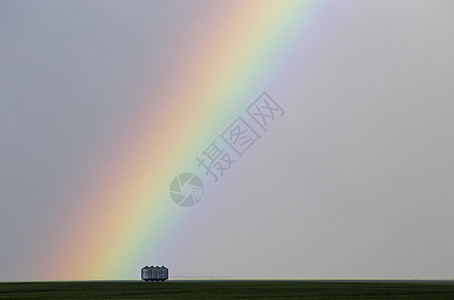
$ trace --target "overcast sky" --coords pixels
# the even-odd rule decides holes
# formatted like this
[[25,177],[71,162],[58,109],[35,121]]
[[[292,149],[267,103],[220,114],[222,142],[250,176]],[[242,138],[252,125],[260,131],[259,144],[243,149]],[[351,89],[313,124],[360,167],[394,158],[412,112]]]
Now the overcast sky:
[[[192,224],[198,242],[186,244],[191,258],[175,264],[173,275],[190,276],[208,275],[253,278],[454,278],[454,1],[345,1],[327,5],[326,15],[322,12],[318,21],[324,37],[313,37],[315,52],[283,65],[281,71],[289,77],[284,86],[278,80],[263,88],[279,98],[287,113],[223,183],[223,195],[219,197],[221,213],[204,216],[206,221]],[[0,280],[27,280],[27,273],[17,268],[17,260],[34,263],[27,249],[42,240],[55,224],[46,221],[68,204],[60,197],[103,150],[103,141],[111,138],[126,112],[141,106],[141,100],[130,96],[141,90],[166,70],[167,51],[177,46],[175,39],[183,35],[193,13],[205,5],[204,1],[94,1],[3,1],[0,7]]]

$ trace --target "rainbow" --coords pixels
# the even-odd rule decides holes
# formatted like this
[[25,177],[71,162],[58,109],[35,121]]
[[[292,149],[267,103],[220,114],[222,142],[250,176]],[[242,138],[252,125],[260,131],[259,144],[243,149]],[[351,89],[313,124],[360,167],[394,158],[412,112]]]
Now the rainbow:
[[[289,84],[289,80],[284,73],[282,66],[301,54],[315,34],[316,21],[326,6],[326,1],[256,1],[219,1],[211,5],[210,12],[205,18],[194,20],[184,45],[169,54],[173,59],[158,91],[145,88],[134,96],[142,99],[143,106],[126,116],[127,123],[112,140],[106,142],[104,148],[92,167],[84,171],[82,183],[74,184],[74,190],[66,197],[73,206],[59,213],[57,234],[49,238],[40,251],[42,255],[33,278],[52,280],[90,280],[137,279],[139,268],[175,256],[175,248],[187,242],[189,237],[180,237],[177,246],[174,238],[186,222],[203,222],[203,206],[186,209],[178,207],[170,200],[168,191],[170,182],[178,173],[196,170],[195,157],[233,121],[237,115],[261,93],[265,90],[279,99],[287,99],[285,93],[273,94],[274,87]],[[209,195],[222,188],[222,184],[212,184],[206,187],[204,201],[209,201]],[[157,258],[150,262],[150,257]]]

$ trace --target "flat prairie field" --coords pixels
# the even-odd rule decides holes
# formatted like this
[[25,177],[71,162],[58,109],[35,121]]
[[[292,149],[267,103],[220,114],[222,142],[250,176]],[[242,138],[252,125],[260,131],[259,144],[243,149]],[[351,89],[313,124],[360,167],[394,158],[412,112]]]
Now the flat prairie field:
[[277,280],[171,280],[161,283],[147,283],[139,281],[103,281],[57,282],[6,282],[0,283],[0,299],[454,299],[454,281],[347,281]]

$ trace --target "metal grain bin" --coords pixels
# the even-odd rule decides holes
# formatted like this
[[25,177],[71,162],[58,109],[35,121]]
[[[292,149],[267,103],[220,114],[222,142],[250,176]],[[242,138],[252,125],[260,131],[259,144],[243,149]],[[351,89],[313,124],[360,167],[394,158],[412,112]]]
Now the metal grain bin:
[[160,276],[161,271],[159,266],[157,266],[155,267],[156,273],[156,274],[154,278],[157,282],[158,280],[159,282]]
[[168,270],[166,267],[162,266],[163,267],[155,266],[157,267],[153,266],[149,267],[147,266],[143,268],[142,269],[141,275],[143,280],[147,282],[154,281],[160,281],[162,282],[168,279]]
[[154,266],[151,266],[151,281],[156,281],[156,278],[158,278],[158,273],[157,275],[158,271]]
[[167,268],[164,266],[162,266],[161,269],[163,273],[162,279],[164,279],[161,281],[164,281],[168,279],[168,268]]
[[145,267],[141,269],[141,276],[142,280],[146,281],[150,281],[151,279],[151,268],[147,266],[145,266]]

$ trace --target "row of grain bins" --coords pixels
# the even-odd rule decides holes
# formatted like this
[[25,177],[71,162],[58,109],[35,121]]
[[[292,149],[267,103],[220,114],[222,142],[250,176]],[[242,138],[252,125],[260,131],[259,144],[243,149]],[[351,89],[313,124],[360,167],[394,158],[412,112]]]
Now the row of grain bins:
[[162,281],[162,282],[168,279],[168,270],[166,267],[162,266],[163,267],[155,266],[150,266],[152,267],[145,266],[145,267],[141,269],[141,279],[147,282],[158,281]]

